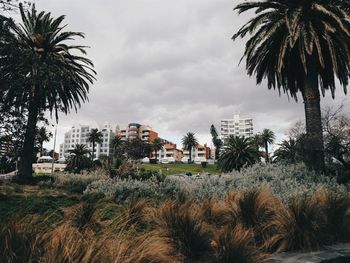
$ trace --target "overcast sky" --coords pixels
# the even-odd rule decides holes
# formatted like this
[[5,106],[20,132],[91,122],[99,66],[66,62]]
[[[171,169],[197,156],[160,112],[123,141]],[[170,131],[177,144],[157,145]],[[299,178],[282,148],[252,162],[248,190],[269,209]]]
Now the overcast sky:
[[[53,16],[66,15],[67,29],[86,33],[86,39],[77,42],[89,46],[88,55],[93,61],[98,73],[96,83],[91,87],[90,100],[76,113],[66,116],[60,115],[57,140],[58,145],[63,141],[63,135],[74,123],[87,124],[101,124],[105,121],[123,126],[131,122],[137,122],[150,125],[161,137],[180,143],[182,136],[189,131],[195,132],[201,143],[211,143],[209,128],[213,122],[219,131],[220,119],[229,118],[236,112],[253,117],[255,133],[266,127],[276,132],[280,138],[293,123],[304,118],[303,102],[289,101],[286,95],[279,96],[278,91],[267,90],[266,83],[257,87],[255,81],[246,75],[244,63],[237,65],[244,50],[244,41],[231,41],[232,34],[247,20],[246,16],[238,16],[233,10],[236,1],[222,0],[94,0],[36,0],[37,9],[53,12]],[[346,97],[339,88],[335,103],[341,103]],[[334,103],[328,94],[323,101],[323,105]],[[345,100],[346,110],[349,111],[348,100]],[[46,146],[52,148],[52,142]]]

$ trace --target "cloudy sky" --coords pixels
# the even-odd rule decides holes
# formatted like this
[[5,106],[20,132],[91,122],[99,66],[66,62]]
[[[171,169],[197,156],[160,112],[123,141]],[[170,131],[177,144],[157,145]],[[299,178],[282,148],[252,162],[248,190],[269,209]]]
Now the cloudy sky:
[[[195,132],[201,143],[210,143],[209,127],[213,122],[219,130],[220,119],[229,118],[236,112],[253,117],[255,133],[266,127],[276,132],[280,138],[291,125],[304,117],[303,102],[289,101],[286,95],[279,96],[278,92],[268,90],[265,84],[256,87],[255,79],[246,76],[244,63],[237,65],[244,50],[244,41],[233,42],[231,38],[234,32],[247,20],[247,16],[238,16],[233,10],[236,1],[223,0],[103,0],[35,0],[38,9],[52,12],[54,16],[65,14],[69,30],[86,32],[86,39],[78,42],[89,46],[88,55],[93,61],[98,73],[96,83],[91,87],[90,100],[78,112],[66,116],[60,115],[57,142],[62,143],[64,134],[74,123],[87,124],[101,124],[105,121],[123,126],[132,121],[150,125],[164,138],[180,143],[182,136],[189,131]],[[348,101],[339,88],[337,95],[336,104],[345,100],[346,108],[349,112]],[[323,105],[333,103],[328,95],[323,101]],[[52,142],[46,146],[52,147]]]

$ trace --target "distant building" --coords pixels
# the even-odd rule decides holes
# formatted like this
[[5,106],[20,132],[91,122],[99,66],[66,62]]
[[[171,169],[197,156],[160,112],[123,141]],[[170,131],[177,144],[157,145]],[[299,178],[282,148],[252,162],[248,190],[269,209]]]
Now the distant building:
[[0,157],[4,155],[7,155],[14,150],[13,142],[11,136],[2,136],[0,139]]
[[130,140],[138,138],[147,143],[151,143],[154,139],[158,138],[158,133],[152,130],[152,127],[151,127],[147,125],[143,125],[136,123],[130,123],[127,127],[127,128],[117,130],[117,136],[119,136],[124,140]]
[[183,151],[179,149],[177,149],[177,145],[173,143],[166,141],[163,146],[163,149],[157,152],[157,159],[159,160],[166,159],[170,159],[171,161],[172,157],[174,161],[181,161],[181,160],[183,156]]
[[[89,125],[82,125],[78,124],[73,126],[70,131],[66,132],[64,138],[64,143],[60,144],[59,155],[59,159],[66,158],[70,155],[69,150],[74,149],[76,144],[82,144],[86,145],[89,150],[92,151],[92,143],[89,142],[88,139],[89,134],[94,127],[90,127]],[[103,137],[102,138],[103,142],[100,144],[96,144],[95,151],[95,155],[97,159],[102,155],[108,156],[110,153],[110,147],[112,139],[115,135],[110,124],[106,123],[102,126],[97,129],[102,133]]]
[[[210,149],[206,144],[202,145],[198,144],[197,147],[193,148],[191,153],[192,157],[191,159],[193,160],[197,158],[198,159],[204,160],[210,159]],[[190,156],[189,151],[190,150],[184,149],[183,150],[183,158],[189,159]]]
[[249,117],[244,118],[239,115],[240,114],[235,114],[232,119],[225,119],[221,120],[221,135],[222,139],[224,139],[231,135],[249,137],[253,136],[253,119]]

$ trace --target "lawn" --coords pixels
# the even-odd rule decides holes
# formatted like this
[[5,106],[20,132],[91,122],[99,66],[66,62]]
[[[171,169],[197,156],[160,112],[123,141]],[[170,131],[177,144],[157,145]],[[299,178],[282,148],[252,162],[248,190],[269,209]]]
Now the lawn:
[[200,173],[220,174],[220,172],[217,167],[216,165],[209,165],[205,168],[204,169],[201,165],[195,164],[141,164],[137,167],[143,168],[147,170],[156,171],[166,175],[170,175],[182,173],[190,173],[193,175]]

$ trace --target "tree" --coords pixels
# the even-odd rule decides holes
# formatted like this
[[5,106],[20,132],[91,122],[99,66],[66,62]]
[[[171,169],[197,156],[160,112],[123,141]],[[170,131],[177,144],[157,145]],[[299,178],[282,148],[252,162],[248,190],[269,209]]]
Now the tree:
[[191,164],[192,160],[192,151],[198,144],[198,140],[196,138],[194,133],[190,132],[188,132],[182,139],[182,143],[185,149],[187,149],[189,152],[189,161]]
[[130,158],[137,160],[141,159],[150,155],[152,151],[151,145],[143,141],[139,138],[137,138],[126,142],[125,145],[125,149],[126,155]]
[[67,171],[75,173],[79,173],[83,170],[92,168],[92,163],[91,159],[86,155],[90,154],[90,152],[84,144],[77,144],[73,150],[69,150],[70,156],[68,157],[66,169]]
[[92,162],[95,158],[95,150],[96,144],[101,144],[103,141],[103,134],[97,129],[91,129],[90,133],[88,135],[87,141],[92,143],[92,155],[91,153]]
[[269,155],[268,146],[269,144],[273,144],[275,140],[275,136],[274,132],[268,129],[264,129],[261,134],[259,134],[261,146],[264,147],[265,151],[265,159],[266,163],[269,163],[270,160]]
[[249,138],[242,137],[231,135],[224,142],[223,150],[218,161],[218,165],[222,172],[231,172],[232,170],[236,170],[240,171],[242,167],[247,165],[251,165],[257,162],[259,157],[258,151],[255,146]]
[[111,152],[114,157],[121,157],[122,153],[122,147],[124,143],[124,142],[120,136],[114,136],[111,142],[111,147],[112,151]]
[[155,153],[155,158],[157,163],[158,154],[157,156],[158,151],[162,150],[163,148],[163,141],[159,138],[155,138],[152,143],[152,148]]
[[[24,105],[28,112],[25,132],[25,136],[18,175],[20,180],[27,181],[32,177],[32,161],[31,157],[33,153],[36,134],[36,128],[39,114],[48,110],[55,115],[58,121],[58,112],[69,113],[72,108],[77,110],[88,98],[89,85],[93,83],[95,74],[92,62],[84,56],[86,52],[84,47],[75,45],[68,45],[67,41],[72,40],[76,37],[84,37],[83,33],[63,31],[64,15],[54,19],[50,13],[43,12],[37,13],[34,5],[30,11],[24,11],[23,6],[20,5],[22,24],[18,25],[12,22],[10,32],[0,44],[0,92],[5,102],[11,105]],[[81,57],[79,52],[83,54]]]
[[37,141],[39,146],[39,150],[41,157],[43,154],[43,146],[44,142],[49,142],[53,135],[52,134],[52,133],[47,130],[45,126],[38,128],[36,135],[37,133]]
[[299,162],[298,153],[300,146],[298,146],[298,140],[291,138],[287,139],[289,140],[284,140],[279,144],[280,148],[277,149],[274,153],[274,161],[276,162],[280,162],[290,164],[294,164],[298,162],[298,160]]
[[297,100],[297,93],[301,93],[304,101],[306,125],[306,134],[305,147],[308,152],[305,162],[310,167],[316,170],[324,170],[324,150],[321,120],[320,99],[320,89],[323,96],[326,90],[330,90],[333,97],[335,89],[335,77],[341,83],[345,91],[349,80],[350,62],[350,54],[349,50],[350,34],[349,12],[343,11],[344,7],[340,1],[306,0],[263,0],[259,1],[249,1],[239,4],[235,8],[240,13],[255,9],[255,16],[251,19],[233,36],[234,40],[240,37],[244,37],[248,34],[253,35],[247,42],[244,54],[248,75],[255,75],[258,84],[267,79],[268,88],[281,89]]
[[212,141],[215,148],[215,158],[218,159],[220,154],[220,150],[223,144],[222,140],[219,138],[218,133],[214,125],[212,123],[210,130],[211,135],[212,137]]

